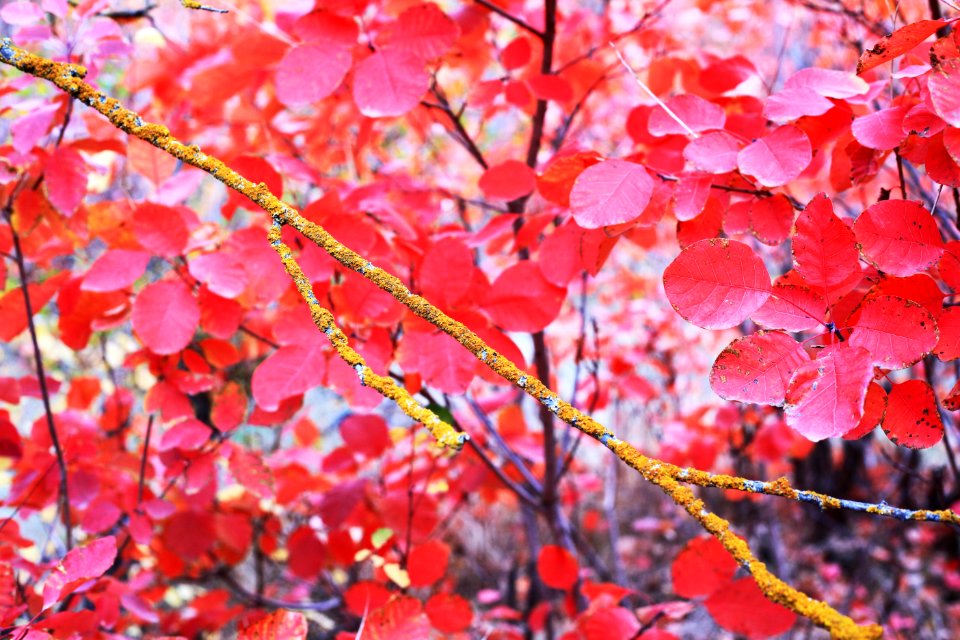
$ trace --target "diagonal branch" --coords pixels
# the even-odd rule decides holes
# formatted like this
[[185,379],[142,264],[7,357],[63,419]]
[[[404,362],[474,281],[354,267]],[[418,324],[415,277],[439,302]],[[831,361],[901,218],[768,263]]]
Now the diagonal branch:
[[[208,173],[250,199],[273,217],[272,242],[278,240],[280,228],[286,224],[296,229],[345,267],[352,269],[394,297],[414,313],[453,337],[493,371],[536,399],[553,414],[600,442],[662,491],[718,540],[752,576],[766,597],[789,608],[827,630],[836,638],[869,639],[881,637],[882,628],[876,625],[860,626],[849,617],[793,588],[774,575],[754,555],[745,541],[731,531],[728,521],[707,511],[691,490],[680,483],[701,480],[705,486],[716,486],[716,476],[700,472],[701,476],[643,454],[630,444],[619,439],[606,427],[571,406],[537,379],[531,377],[490,347],[464,325],[452,319],[420,296],[413,294],[399,278],[377,267],[340,243],[321,227],[305,219],[294,209],[274,196],[264,184],[254,184],[218,160],[202,153],[198,147],[185,145],[174,138],[166,127],[143,122],[137,114],[124,108],[117,100],[107,97],[81,81],[87,70],[78,65],[58,63],[31,54],[4,40],[0,46],[0,60],[30,74],[47,80],[104,115],[117,127]],[[321,316],[325,310],[311,304],[311,312]]]

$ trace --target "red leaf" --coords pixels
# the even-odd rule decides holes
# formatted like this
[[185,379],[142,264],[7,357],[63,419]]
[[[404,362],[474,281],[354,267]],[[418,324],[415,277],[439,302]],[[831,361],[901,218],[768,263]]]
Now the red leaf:
[[352,59],[349,49],[343,46],[321,42],[313,42],[291,48],[285,55],[277,68],[275,78],[277,99],[289,108],[317,102],[329,96],[336,90],[351,67]]
[[164,433],[159,446],[159,451],[165,451],[176,449],[187,451],[193,451],[199,449],[210,439],[212,432],[208,426],[198,420],[192,418],[188,418],[177,423]]
[[772,294],[765,304],[752,315],[751,319],[759,325],[773,329],[782,329],[788,331],[809,331],[825,325],[826,304],[823,297],[805,286],[779,283],[773,285]]
[[758,72],[751,61],[742,55],[736,55],[731,57],[719,60],[711,64],[702,71],[699,78],[699,84],[709,91],[719,94],[732,90]]
[[686,248],[664,271],[663,281],[667,298],[680,315],[693,324],[708,329],[722,329],[736,326],[764,304],[772,291],[769,275],[761,259],[745,244],[724,239],[711,239],[698,242]]
[[577,580],[579,571],[579,565],[577,559],[568,551],[557,545],[546,545],[541,548],[537,561],[537,567],[538,573],[545,584],[553,589],[568,590],[573,587]]
[[887,200],[878,202],[868,208],[855,222],[853,229],[864,256],[884,272],[898,276],[909,276],[927,269],[939,260],[944,250],[944,244],[933,216],[918,202],[902,200]]
[[960,126],[960,60],[956,59],[942,60],[938,67],[929,75],[927,85],[929,92],[930,100],[937,115],[950,125],[955,127]]
[[[21,287],[17,286],[0,295],[0,341],[9,342],[27,328],[28,322],[25,301]],[[62,272],[41,283],[28,285],[28,294],[30,298],[31,306],[34,315],[42,310],[57,292],[61,283],[70,276],[70,272]]]
[[704,603],[707,610],[717,623],[725,629],[750,638],[766,638],[784,633],[792,627],[796,619],[796,615],[788,609],[767,599],[763,594],[751,576],[736,580],[728,586],[713,593]]
[[715,537],[702,536],[690,540],[675,558],[671,566],[671,571],[674,594],[684,598],[693,598],[701,596],[707,596],[728,585],[738,567],[737,562]]
[[539,100],[550,100],[562,103],[567,102],[573,99],[573,88],[567,80],[556,75],[538,74],[528,78],[528,84],[534,96]]
[[425,383],[443,392],[454,394],[464,394],[477,371],[478,362],[467,355],[457,341],[440,331],[431,327],[425,331],[410,331],[404,335],[404,340],[399,348],[401,365],[405,371],[417,372],[422,376]]
[[903,128],[903,120],[909,109],[905,107],[893,107],[855,118],[850,128],[854,137],[861,145],[869,148],[881,150],[889,150],[899,146],[905,135]]
[[862,347],[870,351],[873,364],[885,369],[901,369],[911,366],[936,347],[938,336],[937,324],[932,315],[920,304],[894,296],[882,295],[871,298],[865,302],[853,326],[854,330],[848,341],[851,346]]
[[67,146],[60,146],[51,155],[47,162],[47,170],[44,175],[44,183],[50,202],[62,213],[67,216],[71,216],[79,205],[86,193],[87,187],[88,171],[86,163],[80,153]]
[[828,300],[832,300],[830,294],[836,291],[854,274],[859,272],[859,255],[854,234],[834,213],[832,202],[821,193],[812,200],[796,220],[796,232],[793,239],[792,247],[795,270],[812,286],[826,291]]
[[372,612],[384,606],[390,598],[390,591],[381,585],[370,581],[356,582],[349,587],[344,595],[344,601],[348,612],[358,617],[366,617]]
[[789,89],[810,89],[825,97],[840,99],[845,99],[864,94],[870,89],[868,83],[855,75],[842,71],[811,67],[798,71],[785,81],[784,88]]
[[[708,130],[717,129],[723,129],[727,117],[722,107],[693,94],[685,94],[670,98],[665,101],[666,106],[691,130],[697,133]],[[690,132],[680,124],[661,107],[657,106],[650,113],[648,124],[648,130],[651,135],[659,137],[676,134],[686,135]]]
[[339,427],[340,432],[346,446],[356,453],[360,453],[371,459],[379,457],[390,443],[388,428],[386,422],[381,416],[373,414],[366,415],[358,414],[351,414],[342,420]]
[[447,544],[438,540],[432,540],[414,547],[409,554],[407,569],[412,587],[424,587],[431,586],[442,578],[446,572],[449,560],[450,550]]
[[308,624],[303,614],[282,610],[277,610],[267,615],[257,622],[240,630],[238,634],[237,640],[306,640],[308,635]]
[[274,498],[274,479],[271,470],[266,465],[260,452],[253,452],[239,446],[235,446],[230,451],[230,471],[236,481],[255,496],[262,498]]
[[415,107],[429,87],[430,78],[424,67],[423,61],[415,54],[401,50],[383,50],[372,54],[354,67],[353,97],[362,114],[372,118],[403,115]]
[[183,218],[176,209],[151,202],[143,202],[136,208],[133,218],[133,230],[138,242],[145,248],[157,255],[167,257],[174,257],[180,255],[184,250],[189,237],[189,232]]
[[936,346],[935,352],[938,358],[944,362],[960,358],[960,307],[953,306],[945,309],[937,321],[939,332],[939,339]]
[[529,39],[524,36],[518,36],[507,45],[500,53],[500,60],[505,69],[509,70],[513,70],[521,68],[529,62],[532,56],[532,47]]
[[749,214],[751,230],[758,239],[765,244],[776,246],[782,243],[788,238],[793,226],[794,210],[790,201],[784,194],[776,194],[770,197],[761,197],[753,202]]
[[[583,640],[606,640],[612,638],[635,638],[641,626],[636,614],[629,609],[622,607],[606,607],[598,609],[589,610],[577,617],[577,628]],[[645,633],[639,638],[650,638],[649,634]]]
[[188,269],[191,275],[202,283],[206,284],[208,289],[215,294],[223,298],[230,299],[238,297],[245,290],[247,283],[247,274],[240,262],[234,256],[220,252],[201,254],[188,262]]
[[112,291],[127,288],[143,275],[150,257],[147,252],[118,249],[113,249],[105,252],[96,260],[84,277],[80,290],[100,292]]
[[469,629],[473,622],[474,613],[470,603],[459,595],[442,593],[432,596],[426,603],[425,610],[432,626],[439,631],[446,634],[460,633]]
[[931,448],[942,439],[944,431],[933,390],[927,382],[922,380],[909,380],[894,385],[889,393],[886,412],[883,419],[882,428],[889,439],[897,445],[917,449]]
[[50,575],[43,587],[43,609],[47,609],[73,591],[84,582],[100,577],[112,566],[117,554],[116,538],[111,535],[94,540],[85,546],[70,550]]
[[887,405],[887,393],[880,385],[875,382],[869,384],[864,404],[863,416],[855,428],[843,435],[843,438],[849,440],[859,439],[871,432],[882,422]]
[[686,221],[677,222],[677,240],[682,250],[701,240],[719,237],[722,229],[723,205],[714,198],[710,198],[705,205],[703,211],[696,217]]
[[[238,427],[243,422],[248,406],[248,398],[242,387],[236,382],[230,381],[213,394],[213,405],[211,411],[211,420],[216,427],[224,432],[228,432]],[[205,353],[209,349],[204,346]],[[207,340],[202,342],[211,342]]]
[[809,138],[802,130],[792,125],[783,125],[769,134],[758,139],[738,152],[738,165],[741,172],[755,177],[761,185],[769,187],[782,185],[798,177],[809,164],[812,158],[812,151]]
[[12,458],[18,460],[22,457],[23,451],[23,444],[22,439],[15,425],[9,419],[9,413],[5,410],[0,410],[0,458]]
[[176,353],[186,347],[190,342],[200,320],[200,310],[196,300],[188,287],[180,281],[161,281],[149,285],[141,291],[134,302],[132,316],[133,328],[144,345],[154,353],[164,355]]
[[528,166],[519,160],[509,160],[500,164],[492,166],[484,172],[479,181],[479,187],[488,198],[500,199],[510,201],[530,194],[536,187],[536,173]]
[[445,309],[456,305],[469,293],[476,269],[470,249],[460,240],[445,238],[433,243],[427,250],[417,270],[417,279],[423,296]]
[[883,38],[875,45],[861,55],[857,67],[857,74],[859,75],[871,69],[908,52],[932,35],[941,27],[950,22],[945,20],[921,20],[907,25],[897,30],[890,35]]
[[289,536],[287,541],[288,557],[288,567],[291,573],[299,578],[309,581],[315,579],[323,568],[325,557],[324,546],[310,526],[304,525],[294,530]]
[[570,193],[570,204],[574,219],[582,228],[591,229],[628,222],[638,217],[650,201],[655,185],[644,167],[638,164],[618,159],[611,159],[589,167],[579,174]]
[[251,384],[253,398],[259,407],[268,411],[275,411],[283,400],[302,394],[315,387],[323,384],[327,369],[327,359],[323,344],[318,337],[306,344],[283,346],[258,365],[253,374]]
[[569,196],[577,177],[588,167],[601,161],[601,157],[594,152],[583,152],[567,155],[561,155],[551,160],[544,171],[537,179],[537,187],[540,194],[549,201],[564,207],[570,207]]
[[737,156],[741,145],[735,137],[724,131],[712,131],[697,138],[688,143],[683,152],[684,158],[699,169],[714,174],[723,174],[734,170],[738,167]]
[[390,600],[381,608],[372,612],[367,620],[364,630],[364,637],[370,636],[368,640],[419,640],[430,637],[430,628],[429,619],[424,615],[420,601],[412,597],[406,596],[396,596]]
[[531,261],[522,261],[508,268],[494,281],[483,303],[483,307],[495,324],[508,331],[536,332],[542,330],[556,318],[564,302],[566,290],[548,282],[543,276],[537,264]]
[[796,370],[788,388],[786,398],[786,418],[789,426],[810,440],[817,441],[827,438],[841,436],[857,426],[862,416],[867,387],[874,374],[871,354],[865,349],[841,343],[824,348],[818,358],[803,365]]
[[432,60],[441,56],[454,44],[460,34],[460,30],[456,22],[433,3],[425,3],[409,7],[400,15],[397,21],[388,31],[384,47],[407,51],[424,61]]
[[711,370],[710,380],[711,389],[725,399],[762,404],[779,405],[783,403],[788,385],[795,370],[810,359],[802,345],[785,333],[778,331],[760,332],[735,340],[719,354]]

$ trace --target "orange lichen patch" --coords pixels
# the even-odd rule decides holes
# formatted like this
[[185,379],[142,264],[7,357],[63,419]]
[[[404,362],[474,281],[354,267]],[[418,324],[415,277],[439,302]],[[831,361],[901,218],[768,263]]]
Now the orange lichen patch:
[[[265,185],[248,181],[220,161],[176,140],[166,127],[143,122],[138,115],[79,80],[86,73],[82,67],[53,62],[23,51],[5,39],[0,46],[0,60],[52,83],[107,117],[115,126],[204,171],[250,199],[274,218],[269,238],[310,309],[315,325],[326,334],[342,359],[355,368],[363,383],[398,403],[409,416],[428,427],[440,443],[458,448],[465,438],[420,405],[390,379],[375,375],[348,343],[346,336],[337,328],[332,314],[318,304],[309,282],[280,238],[280,227],[288,223],[328,253],[343,266],[356,271],[398,300],[414,313],[447,333],[498,375],[522,389],[565,422],[591,436],[615,452],[618,457],[659,488],[717,538],[732,555],[750,571],[765,595],[830,631],[834,638],[863,640],[881,637],[882,629],[876,625],[861,627],[824,603],[812,599],[781,581],[756,560],[745,542],[730,531],[729,522],[704,510],[704,504],[683,483],[754,491],[745,479],[711,474],[698,470],[681,468],[643,455],[595,420],[568,404],[536,378],[530,376],[490,347],[464,325],[452,319],[422,297],[411,293],[399,278],[371,264],[269,192]],[[798,492],[778,481],[769,484],[784,497],[796,498]]]

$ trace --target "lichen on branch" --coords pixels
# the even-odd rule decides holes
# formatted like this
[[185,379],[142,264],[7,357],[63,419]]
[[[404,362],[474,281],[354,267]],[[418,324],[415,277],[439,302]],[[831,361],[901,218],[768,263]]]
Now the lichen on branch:
[[[764,595],[828,630],[835,639],[864,640],[881,637],[883,629],[877,625],[861,626],[823,602],[813,599],[774,576],[751,552],[746,542],[730,530],[729,522],[705,510],[703,502],[680,482],[778,495],[803,502],[802,493],[778,482],[763,483],[681,468],[647,456],[614,435],[609,429],[570,405],[540,381],[519,369],[516,365],[491,348],[466,326],[449,317],[422,297],[412,293],[399,278],[371,264],[368,260],[338,242],[326,230],[302,217],[297,210],[275,197],[263,183],[255,184],[195,146],[187,146],[173,137],[165,126],[143,122],[139,116],[82,81],[86,71],[82,66],[55,62],[19,49],[6,38],[0,45],[0,60],[22,71],[47,80],[107,117],[115,126],[208,173],[245,196],[273,217],[269,238],[310,309],[315,325],[328,336],[339,355],[359,372],[364,383],[397,402],[407,414],[429,427],[441,443],[455,446],[463,444],[463,437],[413,400],[407,392],[388,379],[374,375],[348,343],[346,336],[336,326],[332,314],[317,302],[308,281],[280,239],[280,229],[286,224],[296,229],[345,267],[353,270],[386,291],[414,313],[451,336],[499,376],[526,392],[565,422],[598,440],[686,511],[750,572]],[[835,507],[833,499],[819,501],[822,508]],[[956,513],[950,518],[929,518],[956,521]]]

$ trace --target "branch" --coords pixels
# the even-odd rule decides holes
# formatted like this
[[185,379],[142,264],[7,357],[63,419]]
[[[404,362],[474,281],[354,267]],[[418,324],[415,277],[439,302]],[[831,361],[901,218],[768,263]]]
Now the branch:
[[[87,70],[77,65],[58,63],[33,55],[5,40],[0,45],[0,60],[32,75],[48,80],[105,116],[117,127],[163,150],[186,163],[206,171],[268,212],[275,219],[270,231],[271,243],[280,254],[291,275],[297,274],[297,288],[306,299],[317,324],[333,320],[329,312],[313,302],[308,282],[294,261],[283,256],[290,251],[280,242],[279,233],[282,225],[290,225],[324,250],[342,265],[355,271],[394,297],[414,313],[454,338],[494,372],[532,396],[552,413],[603,444],[686,511],[706,530],[714,536],[753,577],[766,597],[811,620],[838,638],[869,639],[881,637],[882,628],[876,625],[860,626],[847,616],[793,588],[774,575],[754,556],[746,542],[732,532],[727,521],[705,510],[703,502],[677,480],[682,471],[678,467],[644,455],[630,444],[617,438],[612,431],[570,405],[538,380],[529,376],[510,361],[494,350],[464,325],[452,319],[422,297],[412,293],[399,278],[377,267],[333,238],[326,230],[304,218],[297,211],[274,196],[264,184],[254,184],[216,159],[204,154],[195,146],[189,147],[176,140],[166,127],[143,122],[138,115],[81,81]],[[328,324],[329,330],[345,338],[333,325]],[[443,425],[455,436],[460,437],[449,425]],[[359,370],[366,376],[369,370],[362,365]]]
[[73,547],[71,512],[68,487],[68,474],[64,451],[59,439],[52,410],[40,345],[33,316],[34,312],[30,296],[26,268],[20,240],[12,218],[13,195],[2,210],[9,225],[13,244],[14,256],[18,271],[21,291],[23,296],[28,327],[32,345],[35,364],[48,432],[54,451],[59,472],[59,501],[61,505],[62,520],[66,531],[66,547],[68,551]]
[[505,10],[492,2],[488,0],[473,0],[478,4],[497,14],[511,22],[523,30],[527,31],[539,38],[543,40],[544,34],[521,19],[509,13]]

